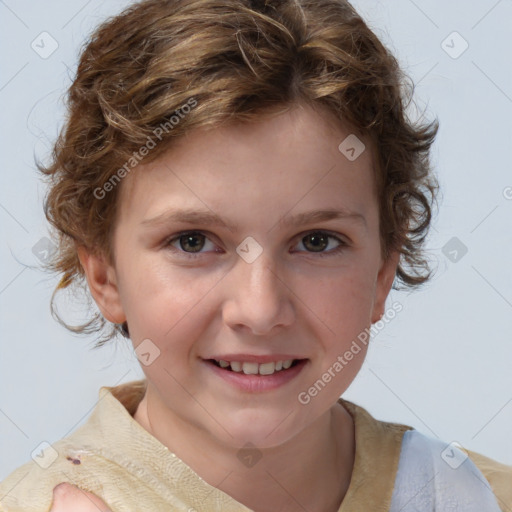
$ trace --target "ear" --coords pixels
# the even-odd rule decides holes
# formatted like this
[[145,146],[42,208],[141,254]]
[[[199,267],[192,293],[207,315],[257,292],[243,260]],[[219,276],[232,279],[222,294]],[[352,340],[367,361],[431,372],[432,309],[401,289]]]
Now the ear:
[[400,253],[397,251],[393,251],[388,255],[387,259],[383,261],[377,277],[371,323],[376,323],[383,315],[385,311],[385,305],[386,299],[389,293],[395,277],[400,257]]
[[113,266],[107,263],[104,257],[91,253],[84,247],[79,247],[77,250],[80,262],[84,270],[87,282],[91,293],[103,316],[109,321],[113,323],[120,324],[127,320],[121,304],[119,291],[117,285],[117,281],[116,272]]

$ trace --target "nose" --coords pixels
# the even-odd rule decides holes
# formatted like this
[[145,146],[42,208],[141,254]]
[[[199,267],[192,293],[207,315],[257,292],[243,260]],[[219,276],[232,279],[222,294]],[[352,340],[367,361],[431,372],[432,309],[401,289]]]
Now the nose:
[[269,335],[274,330],[288,326],[294,322],[295,314],[292,299],[291,285],[271,257],[264,252],[250,264],[240,257],[225,280],[226,299],[223,308],[223,317],[224,323],[233,329],[239,331],[244,329],[255,335]]

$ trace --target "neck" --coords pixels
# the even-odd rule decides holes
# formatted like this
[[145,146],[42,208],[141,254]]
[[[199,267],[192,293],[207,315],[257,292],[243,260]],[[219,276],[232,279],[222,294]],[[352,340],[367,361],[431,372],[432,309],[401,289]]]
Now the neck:
[[148,384],[148,389],[133,418],[191,468],[204,480],[255,512],[278,510],[285,512],[302,512],[307,509],[322,512],[337,512],[349,486],[355,453],[354,427],[351,415],[338,403],[299,434],[282,445],[257,451],[258,461],[252,466],[250,458],[246,467],[239,462],[240,450],[221,444],[202,430],[185,423],[162,405]]

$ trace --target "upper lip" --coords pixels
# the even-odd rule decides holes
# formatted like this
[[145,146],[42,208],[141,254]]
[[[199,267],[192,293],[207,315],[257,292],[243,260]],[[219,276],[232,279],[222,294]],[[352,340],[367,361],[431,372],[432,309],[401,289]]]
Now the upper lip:
[[307,359],[301,356],[286,354],[274,354],[262,355],[240,354],[225,354],[221,355],[217,355],[205,359],[214,359],[218,361],[222,360],[232,362],[254,362],[260,364],[271,362],[291,360],[302,359]]

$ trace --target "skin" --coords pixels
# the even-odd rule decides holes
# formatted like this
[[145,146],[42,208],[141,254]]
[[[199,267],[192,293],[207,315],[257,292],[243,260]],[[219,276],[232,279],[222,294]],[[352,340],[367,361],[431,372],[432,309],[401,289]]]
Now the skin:
[[93,494],[82,490],[75,486],[67,483],[62,483],[54,488],[52,507],[49,512],[70,512],[71,509],[74,512],[111,512],[102,500]]
[[[381,317],[396,271],[399,253],[381,259],[378,207],[370,142],[365,140],[366,150],[354,161],[349,161],[337,148],[352,131],[332,121],[327,114],[299,104],[288,111],[249,125],[231,124],[209,131],[202,129],[191,132],[152,164],[141,164],[122,181],[113,239],[114,253],[113,263],[80,247],[79,254],[92,295],[105,318],[117,324],[127,320],[134,348],[148,338],[161,352],[149,366],[142,365],[149,387],[133,418],[207,481],[256,512],[272,510],[337,512],[349,485],[355,453],[354,428],[351,416],[337,401],[359,372],[366,353],[366,345],[306,406],[299,402],[298,394],[308,390],[356,340],[358,335]],[[309,360],[298,376],[279,388],[264,392],[243,392],[217,376],[203,360],[225,353],[272,354],[293,354]],[[238,226],[236,231],[221,226],[167,222],[150,226],[141,223],[171,209],[207,210]],[[289,226],[277,222],[297,213],[328,208],[357,211],[365,221],[346,218]],[[235,250],[247,236],[254,238],[264,251],[249,264]],[[250,468],[243,465],[236,454],[248,441],[256,446],[262,458]],[[342,252],[334,253],[340,242],[335,238],[323,238],[317,253],[310,234],[320,231],[344,242]],[[200,231],[194,239],[197,254],[178,234],[187,231]]]

